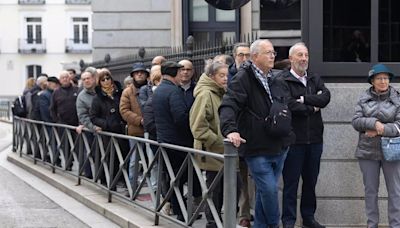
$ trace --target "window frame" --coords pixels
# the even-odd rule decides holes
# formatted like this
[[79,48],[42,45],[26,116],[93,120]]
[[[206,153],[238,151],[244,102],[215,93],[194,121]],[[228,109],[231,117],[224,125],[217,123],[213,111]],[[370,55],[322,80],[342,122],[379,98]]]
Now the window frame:
[[[31,17],[25,17],[24,20],[24,38],[26,41],[27,45],[42,44],[43,42],[43,22],[42,17],[33,16]],[[28,21],[29,18],[33,18],[40,19],[40,22],[35,22],[37,21],[32,22]],[[32,30],[31,32],[32,34],[32,38],[30,39],[29,37],[29,26],[31,26]],[[37,28],[39,27],[40,29],[40,36],[38,39],[38,33]],[[31,41],[33,42],[29,42],[29,40],[33,40]]]
[[[216,9],[208,3],[208,12],[209,20],[204,22],[190,22],[190,5],[189,0],[182,0],[182,16],[183,20],[182,24],[183,28],[183,38],[182,42],[185,43],[188,36],[190,32],[209,32],[210,36],[210,42],[215,42],[216,32],[235,32],[235,39],[239,41],[240,35],[240,9],[235,9],[235,21],[229,22],[216,22]],[[196,42],[203,43],[200,41],[195,41]]]
[[[323,0],[311,0],[309,1],[302,1],[302,40],[307,43],[310,55],[310,70],[317,72],[326,77],[336,77],[345,76],[349,78],[354,77],[365,77],[371,66],[378,62],[379,20],[379,0],[371,0],[371,17],[370,50],[370,62],[323,62]],[[400,66],[398,62],[382,62],[396,72],[400,72]]]
[[[32,77],[36,79],[42,72],[42,66],[37,64],[29,64],[31,65],[26,65],[26,72],[27,78],[28,78]],[[33,75],[29,75],[29,70],[30,72],[29,68],[32,68],[32,71]]]
[[[84,16],[80,17],[71,17],[72,33],[71,31],[72,36],[71,38],[75,44],[79,45],[80,44],[89,44],[89,17],[85,17]],[[75,37],[75,26],[78,26],[78,37]],[[78,19],[78,18],[82,19],[86,19],[88,21],[74,21],[74,19]],[[86,36],[88,37],[84,37],[84,26],[86,26]],[[79,42],[74,42],[77,40]],[[87,42],[84,42],[85,41]]]

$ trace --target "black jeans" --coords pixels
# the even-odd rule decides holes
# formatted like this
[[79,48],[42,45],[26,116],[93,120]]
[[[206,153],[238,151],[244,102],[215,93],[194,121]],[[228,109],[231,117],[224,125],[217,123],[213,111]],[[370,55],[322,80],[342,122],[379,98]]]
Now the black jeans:
[[315,188],[316,186],[320,168],[320,162],[323,146],[321,142],[317,144],[296,144],[291,146],[284,164],[283,175],[284,186],[283,191],[283,197],[282,220],[283,224],[294,224],[296,220],[297,196],[297,191],[300,177],[301,175],[303,181],[302,188],[300,211],[303,220],[310,220],[314,219],[314,214],[316,210],[316,201]]
[[[173,170],[175,174],[176,175],[182,165],[187,154],[187,153],[166,148],[165,149],[167,152]],[[193,196],[195,197],[199,197],[202,195],[201,188],[199,181],[196,175],[193,173]],[[182,215],[182,214],[178,201],[176,194],[174,193],[171,198],[171,205],[174,212],[179,217],[183,216]],[[186,183],[188,179],[188,175],[187,168],[186,169],[181,177],[178,181],[178,184],[181,194],[183,194],[183,187],[184,183]],[[169,185],[168,188],[170,187]]]

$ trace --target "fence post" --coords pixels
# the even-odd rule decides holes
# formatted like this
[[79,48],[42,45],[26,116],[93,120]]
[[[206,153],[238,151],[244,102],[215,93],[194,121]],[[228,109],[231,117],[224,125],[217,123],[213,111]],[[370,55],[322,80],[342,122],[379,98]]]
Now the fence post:
[[223,222],[225,228],[236,228],[236,219],[237,197],[237,187],[236,189],[237,183],[237,161],[238,153],[237,148],[233,146],[229,140],[225,139],[224,142],[224,218]]

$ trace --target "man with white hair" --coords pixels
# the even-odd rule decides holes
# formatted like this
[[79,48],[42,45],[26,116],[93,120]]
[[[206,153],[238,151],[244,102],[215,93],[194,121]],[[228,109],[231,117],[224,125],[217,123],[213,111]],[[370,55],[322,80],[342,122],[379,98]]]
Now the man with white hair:
[[45,76],[39,76],[36,81],[36,89],[31,91],[31,102],[32,106],[28,113],[29,118],[35,120],[42,120],[40,114],[40,110],[39,97],[42,92],[46,90],[47,86],[47,77]]
[[298,188],[300,176],[302,177],[302,187],[300,209],[303,223],[303,227],[312,228],[322,228],[326,227],[317,222],[314,217],[317,206],[315,191],[320,167],[320,161],[323,149],[323,123],[320,110],[326,106],[330,101],[330,93],[319,76],[308,71],[308,63],[309,57],[308,50],[305,44],[300,42],[293,45],[289,50],[289,59],[291,63],[291,69],[282,72],[280,76],[286,83],[288,92],[290,90],[289,107],[292,112],[292,125],[296,138],[296,142],[291,146],[286,159],[283,171],[284,188],[283,189],[283,201],[282,220],[284,228],[294,228],[297,215],[297,200]]
[[272,44],[269,40],[255,40],[250,47],[250,60],[245,62],[233,78],[219,108],[221,131],[224,136],[230,140],[233,145],[238,148],[239,155],[243,157],[248,166],[256,185],[256,198],[254,228],[278,228],[280,221],[280,214],[278,198],[278,182],[280,178],[284,163],[287,154],[288,146],[293,142],[293,134],[290,132],[284,136],[272,134],[268,124],[265,120],[269,115],[273,103],[286,97],[288,93],[283,90],[283,82],[277,79],[275,74],[272,70],[274,63],[276,53]]

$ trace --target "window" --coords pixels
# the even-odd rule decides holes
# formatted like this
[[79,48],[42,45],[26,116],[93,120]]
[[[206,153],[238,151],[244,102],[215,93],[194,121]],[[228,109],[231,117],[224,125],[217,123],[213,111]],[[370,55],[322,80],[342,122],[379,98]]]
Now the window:
[[89,34],[89,17],[73,17],[75,16],[71,17],[70,34],[69,38],[66,41],[66,50],[65,48],[66,53],[91,53],[92,47],[91,49],[91,44]]
[[45,4],[45,0],[18,0],[18,4],[23,5],[34,5]]
[[65,4],[66,4],[76,5],[74,4],[79,5],[91,4],[91,0],[65,0]]
[[398,15],[396,10],[400,5],[399,1],[389,0],[354,0],[350,1],[344,0],[311,0],[307,1],[302,1],[304,12],[302,18],[304,25],[302,29],[302,39],[309,45],[310,59],[310,69],[328,77],[333,76],[332,81],[336,80],[354,82],[364,78],[372,65],[378,62],[383,62],[389,66],[394,72],[400,72],[400,66],[398,63],[400,60],[400,15]]
[[19,53],[26,54],[41,54],[46,53],[46,43],[42,36],[42,18],[40,17],[33,17],[29,16],[27,17],[23,17],[24,24],[22,26],[22,38],[19,39],[19,50],[18,48]]
[[390,0],[379,0],[379,35],[378,58],[380,62],[400,62],[400,16],[398,12],[400,5],[400,1]]
[[300,18],[301,12],[301,7],[300,0],[265,0],[260,2],[260,26],[261,30],[289,30],[291,29],[296,30],[300,29],[301,22]]
[[39,65],[29,65],[25,68],[27,68],[27,75],[28,79],[30,77],[37,78],[42,72],[42,67]]
[[30,44],[41,44],[42,42],[42,27],[41,22],[42,22],[41,18],[37,17],[30,17],[26,18],[26,34],[27,43]]
[[213,7],[203,0],[182,0],[183,12],[183,16],[185,20],[183,22],[184,40],[190,35],[193,35],[196,43],[208,42],[215,43],[230,39],[234,40],[239,37],[239,10],[220,10]]
[[73,19],[72,17],[73,24],[72,22],[73,28],[73,42],[77,44],[80,43],[86,44],[89,42],[88,31],[88,18],[84,17],[74,17]]
[[[370,0],[354,0],[350,1],[346,0],[324,0],[323,19],[323,61],[340,62],[370,62],[370,51],[371,15]],[[361,4],[364,7],[360,7]]]

